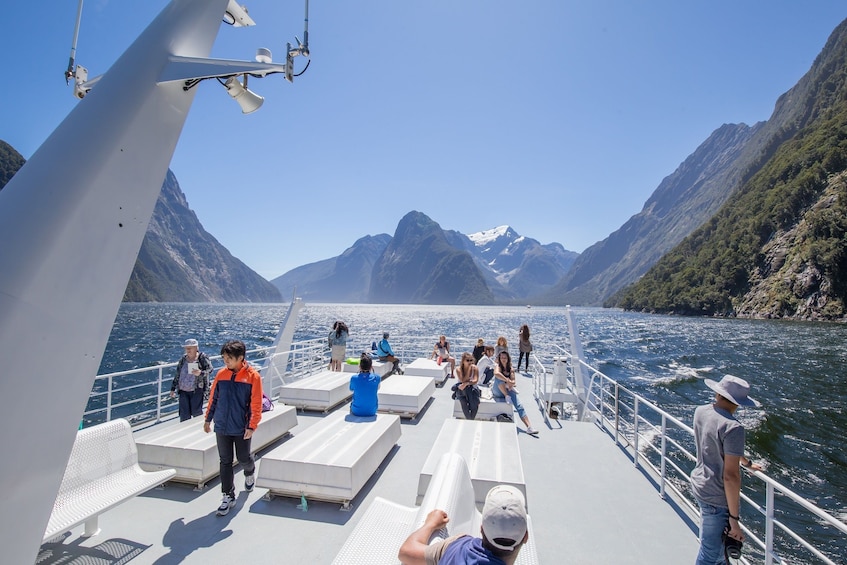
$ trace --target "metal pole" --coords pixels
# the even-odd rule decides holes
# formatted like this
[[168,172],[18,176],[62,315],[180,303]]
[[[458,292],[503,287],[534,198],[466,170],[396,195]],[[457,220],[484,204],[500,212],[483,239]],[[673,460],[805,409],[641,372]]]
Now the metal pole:
[[773,550],[774,534],[774,486],[768,481],[766,491],[766,509],[765,518],[766,522],[765,547],[765,565],[772,565],[774,558]]
[[663,500],[665,497],[666,466],[666,441],[667,427],[666,416],[662,413],[662,426],[661,449],[661,471],[660,492],[660,496]]
[[637,468],[639,465],[639,451],[638,447],[639,441],[638,425],[639,407],[639,400],[636,395],[634,405],[634,439],[633,437],[634,445],[634,466]]

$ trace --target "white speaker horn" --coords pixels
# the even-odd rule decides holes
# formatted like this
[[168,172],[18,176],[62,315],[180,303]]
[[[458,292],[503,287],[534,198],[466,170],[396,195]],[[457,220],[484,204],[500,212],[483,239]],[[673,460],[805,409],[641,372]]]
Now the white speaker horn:
[[229,77],[224,84],[228,93],[240,106],[244,114],[249,114],[259,109],[262,105],[264,101],[263,97],[258,95],[247,89],[238,81],[236,77]]

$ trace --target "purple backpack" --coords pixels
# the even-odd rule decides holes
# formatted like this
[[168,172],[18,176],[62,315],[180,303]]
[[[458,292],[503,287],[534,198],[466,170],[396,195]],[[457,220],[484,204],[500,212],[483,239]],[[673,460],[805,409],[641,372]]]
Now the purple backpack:
[[270,411],[274,409],[274,405],[270,398],[268,397],[263,393],[262,398],[262,412],[265,412]]

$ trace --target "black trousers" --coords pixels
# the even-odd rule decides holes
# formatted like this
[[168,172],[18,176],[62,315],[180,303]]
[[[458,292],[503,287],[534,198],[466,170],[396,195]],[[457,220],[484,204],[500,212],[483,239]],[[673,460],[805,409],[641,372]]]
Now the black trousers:
[[530,352],[519,352],[519,359],[517,365],[517,369],[519,370],[520,368],[521,362],[523,359],[525,355],[526,358],[526,369],[528,372],[528,368],[530,357]]
[[178,398],[179,404],[179,415],[180,421],[184,421],[193,417],[202,416],[202,405],[204,397],[204,389],[196,389],[193,391],[187,391],[179,390],[179,394]]
[[474,420],[477,414],[480,402],[480,391],[474,386],[469,386],[464,389],[459,389],[457,383],[455,392],[456,396],[460,403],[464,415],[467,420]]
[[253,456],[251,452],[251,439],[245,440],[242,435],[232,436],[217,433],[216,436],[220,462],[221,489],[224,494],[229,494],[234,497],[234,479],[233,466],[234,454],[238,461],[244,468],[244,472],[246,476],[250,476],[254,474],[255,470],[255,464]]

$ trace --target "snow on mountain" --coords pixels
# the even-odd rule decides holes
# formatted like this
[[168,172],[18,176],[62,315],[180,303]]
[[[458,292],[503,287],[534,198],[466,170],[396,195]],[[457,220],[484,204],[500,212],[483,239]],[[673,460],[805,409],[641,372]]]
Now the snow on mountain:
[[508,225],[495,227],[495,228],[474,233],[467,236],[477,247],[484,247],[492,242],[505,235],[506,235],[510,228]]

